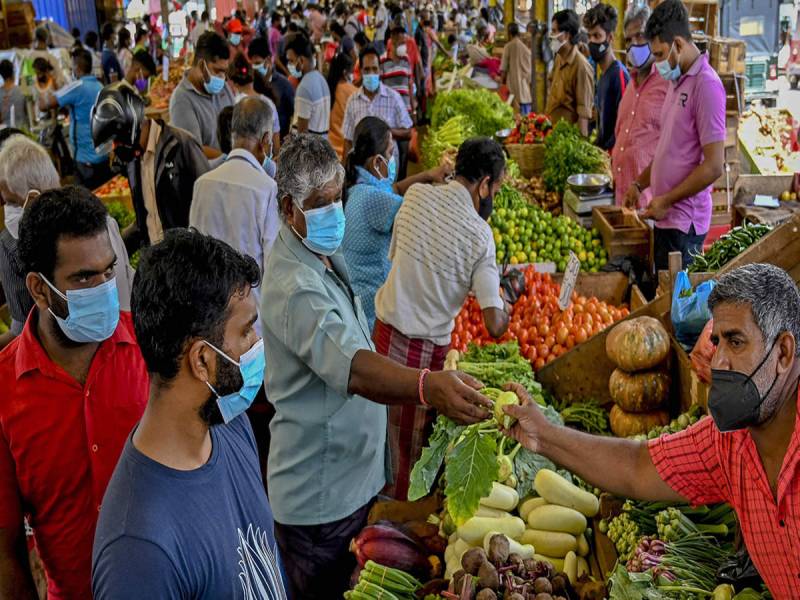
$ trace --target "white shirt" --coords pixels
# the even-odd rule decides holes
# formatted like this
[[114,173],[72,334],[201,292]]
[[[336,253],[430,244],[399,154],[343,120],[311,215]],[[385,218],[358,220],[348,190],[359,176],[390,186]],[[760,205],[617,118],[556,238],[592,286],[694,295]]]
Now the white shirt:
[[[277,183],[267,175],[252,153],[242,149],[233,149],[224,163],[198,178],[195,183],[188,224],[201,232],[221,240],[255,259],[263,275],[265,264],[280,227],[277,200]],[[257,304],[260,305],[260,288],[254,288]],[[260,320],[254,325],[260,336]]]
[[474,293],[481,308],[505,308],[499,292],[499,277],[494,240],[490,226],[478,215],[469,192],[460,183],[453,181],[446,185],[415,184],[407,191],[396,217],[389,254],[392,266],[386,282],[379,290],[375,298],[376,318],[392,326],[408,337],[426,339],[439,346],[449,345],[455,319],[470,291]]

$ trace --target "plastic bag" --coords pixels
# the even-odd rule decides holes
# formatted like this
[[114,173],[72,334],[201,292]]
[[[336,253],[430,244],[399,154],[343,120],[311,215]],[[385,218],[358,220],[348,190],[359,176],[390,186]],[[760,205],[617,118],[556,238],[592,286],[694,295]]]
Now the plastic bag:
[[715,285],[715,281],[711,280],[699,284],[693,292],[686,292],[692,288],[688,275],[684,270],[677,274],[672,301],[671,316],[676,338],[687,351],[693,347],[703,329],[712,316],[707,303],[709,296]]
[[697,373],[700,380],[707,384],[711,384],[711,360],[716,349],[715,345],[711,341],[711,334],[713,326],[713,319],[710,319],[706,325],[700,335],[697,342],[689,356],[693,370]]

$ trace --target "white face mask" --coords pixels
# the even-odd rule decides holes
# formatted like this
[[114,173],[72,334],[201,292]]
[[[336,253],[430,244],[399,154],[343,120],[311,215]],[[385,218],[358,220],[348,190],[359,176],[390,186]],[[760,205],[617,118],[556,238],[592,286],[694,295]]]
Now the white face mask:
[[15,240],[19,238],[19,225],[23,214],[24,208],[18,205],[6,204],[4,207],[4,220],[5,226],[9,233]]
[[562,47],[563,47],[567,40],[559,40],[560,34],[556,35],[551,35],[549,38],[550,49],[553,54],[557,54]]
[[407,57],[408,52],[407,49],[407,45],[405,44],[400,44],[397,49],[397,53],[398,57]]

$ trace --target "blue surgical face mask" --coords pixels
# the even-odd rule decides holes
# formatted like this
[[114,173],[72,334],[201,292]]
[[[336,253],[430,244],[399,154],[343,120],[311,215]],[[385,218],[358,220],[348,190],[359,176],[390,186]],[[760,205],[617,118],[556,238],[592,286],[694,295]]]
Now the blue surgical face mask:
[[218,94],[224,89],[225,83],[225,78],[211,74],[206,65],[205,69],[209,76],[209,81],[204,81],[204,87],[207,93],[214,95]]
[[392,184],[395,183],[397,174],[397,164],[396,157],[393,155],[388,161],[380,154],[380,158],[387,166],[387,175],[382,181]]
[[289,63],[287,67],[290,75],[296,79],[302,79],[303,75],[302,71],[293,63]]
[[655,65],[660,75],[667,81],[675,81],[680,78],[681,74],[680,66],[677,58],[676,61],[676,66],[672,67],[669,62],[669,56],[671,55],[674,48],[674,42],[666,59],[655,63]]
[[339,201],[323,207],[306,211],[302,211],[305,218],[307,235],[302,240],[303,244],[314,253],[325,256],[332,256],[340,246],[345,232],[345,217],[342,202]]
[[364,88],[370,92],[374,92],[378,90],[380,86],[380,74],[364,74],[362,78]]
[[633,45],[628,49],[628,61],[631,67],[636,69],[640,69],[647,63],[651,56],[651,51],[648,43],[643,44]]
[[53,313],[52,308],[48,309],[55,319],[63,332],[69,339],[77,343],[101,342],[111,337],[118,324],[120,309],[116,281],[113,279],[92,288],[73,290],[68,290],[65,295],[39,273],[43,281],[57,294],[67,302],[68,314],[65,320]]
[[230,35],[229,42],[230,40],[231,45],[236,46],[240,45],[241,39],[241,35],[237,33],[235,33]]
[[266,77],[268,73],[267,65],[262,63],[262,64],[254,66],[254,70],[264,77]]
[[228,423],[246,411],[252,404],[258,391],[264,380],[265,362],[263,339],[261,339],[249,350],[242,354],[238,362],[234,360],[215,346],[204,340],[205,343],[225,359],[238,366],[243,380],[243,385],[238,391],[220,396],[212,385],[206,380],[207,387],[217,396],[217,404],[224,422]]

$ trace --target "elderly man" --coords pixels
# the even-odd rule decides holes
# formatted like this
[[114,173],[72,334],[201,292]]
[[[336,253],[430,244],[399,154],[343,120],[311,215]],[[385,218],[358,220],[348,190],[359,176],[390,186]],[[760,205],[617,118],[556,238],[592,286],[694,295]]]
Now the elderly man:
[[[0,151],[0,203],[4,205],[5,229],[0,232],[0,282],[5,293],[12,321],[9,331],[0,337],[0,349],[6,346],[12,339],[20,334],[34,303],[25,283],[26,272],[20,260],[18,250],[19,228],[26,207],[43,192],[60,187],[59,175],[47,151],[41,146],[23,135],[16,135],[7,140]],[[117,222],[108,215],[106,221],[109,238],[117,259],[114,268],[121,310],[130,311],[130,296],[132,287],[133,273]]]
[[[651,10],[646,6],[640,7],[634,6],[627,13],[624,22],[624,37],[628,64],[631,69],[632,83],[627,87],[620,103],[615,132],[616,143],[612,151],[612,172],[614,177],[615,201],[618,206],[623,205],[625,194],[633,182],[652,162],[661,132],[661,112],[669,83],[658,75],[651,50],[643,32]],[[645,208],[651,197],[649,188],[639,196],[638,207]]]
[[[231,127],[233,148],[222,165],[198,178],[195,184],[188,224],[201,232],[226,242],[239,251],[254,258],[262,273],[279,228],[276,182],[266,173],[264,165],[272,158],[272,140],[273,114],[268,104],[256,97],[249,97],[239,101],[234,107]],[[257,286],[252,290],[258,306],[260,294]],[[255,330],[260,334],[261,328],[258,322]]]
[[[736,512],[747,549],[764,581],[776,598],[796,598],[800,559],[794,533],[800,528],[800,516],[795,509],[800,502],[800,416],[799,412],[800,350],[800,295],[796,284],[785,271],[771,265],[750,264],[723,275],[708,300],[714,318],[712,340],[717,346],[712,362],[712,383],[708,406],[710,415],[681,433],[644,442],[588,435],[570,428],[552,426],[529,400],[523,407],[506,408],[506,412],[520,420],[511,433],[528,449],[546,456],[593,485],[625,498],[705,504],[729,502]],[[527,396],[523,388],[511,384],[520,397]]]
[[386,440],[387,404],[430,406],[460,422],[473,422],[486,417],[488,401],[477,391],[481,384],[464,374],[407,368],[374,352],[361,302],[352,290],[340,246],[346,225],[341,200],[344,171],[334,150],[324,138],[307,134],[295,137],[284,146],[279,157],[278,192],[282,226],[265,268],[261,312],[267,362],[266,391],[277,412],[272,422],[268,472],[270,500],[275,517],[277,538],[293,589],[292,597],[308,600],[338,598],[346,588],[355,560],[347,548],[353,536],[365,525],[370,506],[389,479]]

